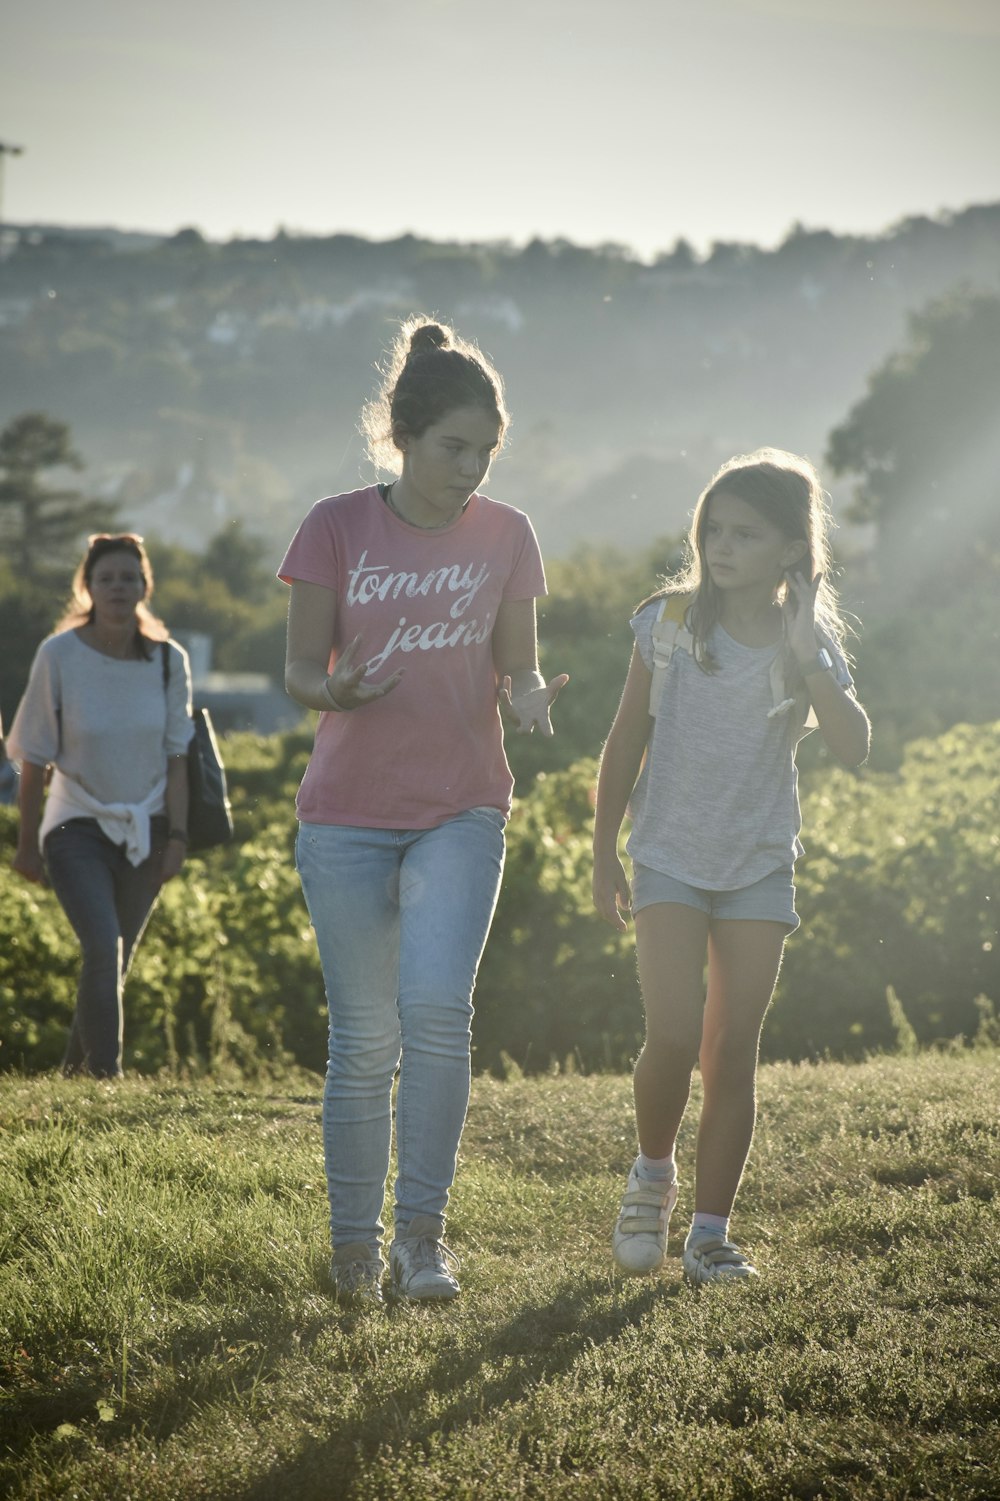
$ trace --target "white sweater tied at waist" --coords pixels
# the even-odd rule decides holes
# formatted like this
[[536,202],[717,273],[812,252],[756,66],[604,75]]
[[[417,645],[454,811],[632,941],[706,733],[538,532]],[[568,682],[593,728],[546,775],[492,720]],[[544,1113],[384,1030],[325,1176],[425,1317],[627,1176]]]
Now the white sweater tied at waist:
[[102,803],[95,798],[78,782],[55,769],[53,775],[39,831],[39,846],[43,851],[45,838],[52,829],[74,819],[85,817],[95,819],[106,836],[115,844],[124,844],[128,861],[136,867],[149,857],[151,845],[150,818],[164,810],[167,781],[165,771],[145,799],[138,803]]

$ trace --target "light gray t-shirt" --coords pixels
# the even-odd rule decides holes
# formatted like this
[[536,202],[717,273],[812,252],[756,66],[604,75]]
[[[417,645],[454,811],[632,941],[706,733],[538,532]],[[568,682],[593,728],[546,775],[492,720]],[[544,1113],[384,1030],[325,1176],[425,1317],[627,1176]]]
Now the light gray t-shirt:
[[176,642],[169,642],[171,676],[165,689],[160,645],[155,643],[150,660],[117,660],[88,648],[71,628],[48,637],[39,648],[7,741],[10,758],[42,765],[53,764],[101,803],[143,803],[166,771],[166,757],[185,753],[192,731],[190,716],[190,673],[187,655]]
[[[794,748],[804,729],[801,709],[769,717],[773,702],[769,673],[781,643],[758,649],[741,645],[717,624],[707,644],[719,668],[715,673],[704,673],[687,650],[675,650],[667,670],[645,760],[629,806],[634,824],[626,847],[634,861],[706,890],[735,890],[751,884],[777,870],[790,867],[802,850]],[[660,604],[657,599],[642,609],[631,622],[642,661],[653,671],[652,629]],[[829,644],[839,681],[849,687],[851,680],[844,658]]]

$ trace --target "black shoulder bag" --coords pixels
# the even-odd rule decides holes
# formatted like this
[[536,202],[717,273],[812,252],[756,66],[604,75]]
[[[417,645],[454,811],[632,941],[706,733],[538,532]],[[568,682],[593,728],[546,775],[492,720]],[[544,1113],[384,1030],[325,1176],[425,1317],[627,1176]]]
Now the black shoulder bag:
[[[199,708],[194,711],[192,717],[194,732],[187,749],[189,797],[188,826],[188,849],[195,853],[232,842],[234,832],[233,823],[224,768],[208,709]],[[161,651],[164,691],[168,688],[170,677],[170,651],[168,643],[161,642]]]

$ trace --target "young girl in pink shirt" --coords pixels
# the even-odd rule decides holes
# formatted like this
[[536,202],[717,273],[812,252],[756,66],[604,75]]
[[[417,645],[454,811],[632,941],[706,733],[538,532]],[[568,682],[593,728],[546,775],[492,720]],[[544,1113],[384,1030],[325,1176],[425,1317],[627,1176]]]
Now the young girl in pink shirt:
[[317,502],[296,533],[278,573],[291,586],[285,687],[294,699],[320,713],[313,752],[298,795],[297,864],[319,947],[331,1020],[323,1122],[333,1250],[331,1277],[339,1299],[378,1304],[383,1299],[382,1212],[390,1156],[393,1081],[398,1068],[393,1236],[389,1252],[390,1289],[400,1299],[448,1299],[459,1293],[455,1257],[444,1242],[445,1213],[469,1097],[472,991],[499,890],[513,781],[503,749],[500,703],[518,731],[552,734],[548,711],[566,677],[546,683],[538,670],[534,599],[545,592],[544,572],[528,517],[478,492],[509,423],[500,377],[480,352],[440,323],[411,320],[395,343],[382,389],[363,414],[372,458],[397,478]]

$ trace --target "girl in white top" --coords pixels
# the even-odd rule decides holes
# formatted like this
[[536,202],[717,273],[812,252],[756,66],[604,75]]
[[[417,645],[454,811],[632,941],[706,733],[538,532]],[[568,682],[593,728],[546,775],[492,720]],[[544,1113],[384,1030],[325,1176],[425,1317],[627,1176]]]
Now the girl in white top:
[[[780,450],[764,449],[725,464],[699,498],[690,533],[690,561],[684,573],[640,608],[632,622],[636,642],[622,700],[603,754],[597,795],[593,891],[599,915],[623,932],[628,908],[634,917],[639,975],[646,1013],[646,1039],[633,1076],[640,1153],[629,1175],[612,1241],[615,1262],[625,1274],[646,1274],[661,1266],[678,1187],[674,1148],[696,1062],[700,1062],[704,1099],[697,1144],[694,1215],[683,1253],[684,1274],[694,1283],[754,1276],[753,1263],[729,1238],[729,1220],[754,1129],[756,1064],[760,1031],[777,976],[786,935],[797,926],[791,880],[800,829],[794,756],[798,739],[816,724],[835,759],[851,767],[865,761],[869,745],[869,721],[853,694],[834,593],[828,581],[827,514],[819,478],[809,462]],[[618,857],[618,836],[627,809],[631,814],[632,884]]]
[[[186,750],[191,731],[188,658],[148,608],[153,576],[141,539],[132,534],[94,536],[74,579],[72,605],[56,632],[39,647],[7,744],[12,758],[20,762],[20,836],[12,867],[28,881],[51,884],[81,943],[83,963],[64,1070],[111,1078],[122,1074],[122,992],[129,964],[162,883],[178,875],[185,857],[188,796]],[[173,654],[168,674],[163,652]]]

